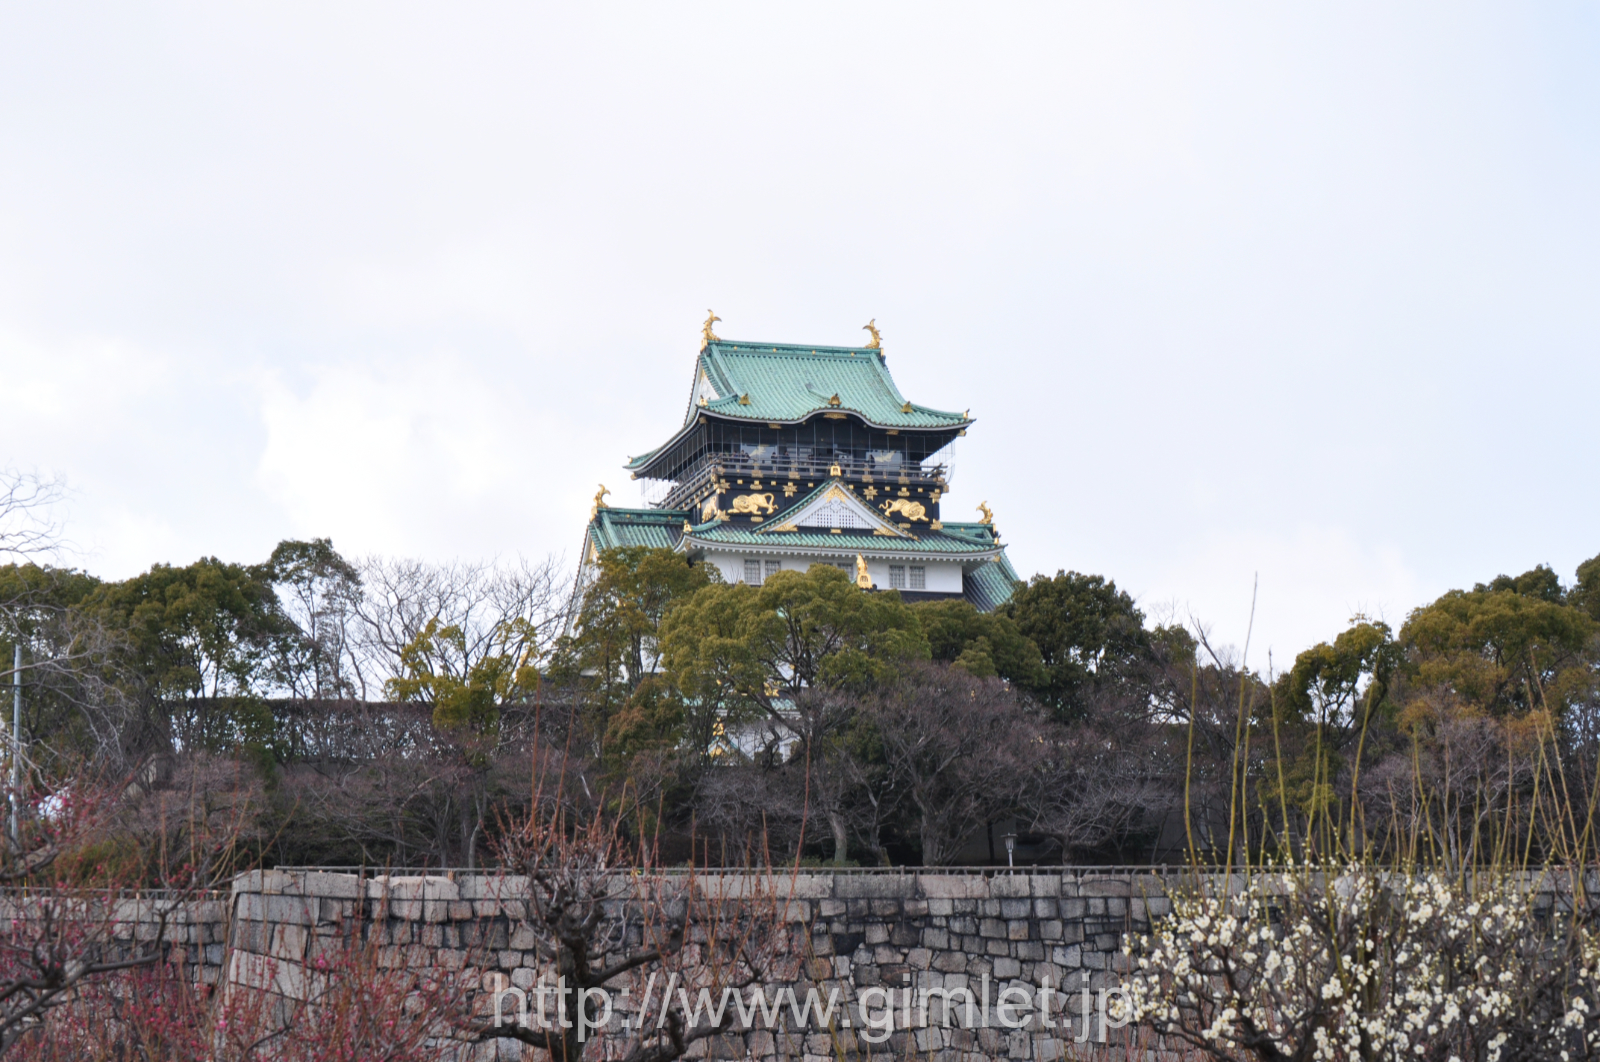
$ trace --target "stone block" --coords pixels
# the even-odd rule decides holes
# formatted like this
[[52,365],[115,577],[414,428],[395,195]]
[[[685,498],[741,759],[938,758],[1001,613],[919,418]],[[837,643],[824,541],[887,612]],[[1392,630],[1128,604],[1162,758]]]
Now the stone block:
[[997,957],[993,963],[993,976],[997,979],[1003,979],[1017,978],[1021,976],[1021,963],[1015,959],[1008,957]]
[[265,896],[255,892],[236,895],[235,914],[237,918],[242,920],[263,921],[267,918],[266,913]]
[[457,882],[445,877],[428,875],[410,875],[404,876],[380,875],[367,881],[367,896],[374,898],[386,898],[392,900],[437,900],[452,901],[462,899]]
[[989,894],[987,881],[979,875],[950,875],[922,874],[917,876],[916,883],[921,896],[928,899],[941,898],[949,899],[960,898],[986,898]]
[[1021,941],[1028,940],[1030,936],[1030,924],[1025,918],[1006,922],[1006,938],[1013,941]]
[[990,895],[996,899],[1013,898],[1026,898],[1032,896],[1032,876],[1023,874],[1000,874],[988,880],[990,887]]
[[352,874],[317,872],[307,872],[300,876],[300,889],[305,895],[337,899],[356,899],[363,895],[362,883],[358,875]]
[[848,899],[858,898],[873,899],[900,899],[911,898],[916,895],[917,878],[910,874],[843,874],[835,877],[832,894],[836,897]]
[[311,926],[317,922],[321,904],[314,898],[294,895],[266,895],[261,897],[266,921],[285,922]]
[[305,958],[307,951],[308,932],[305,926],[293,924],[280,924],[274,930],[270,953],[274,958],[299,961]]
[[268,894],[280,894],[285,892],[298,890],[298,884],[292,875],[278,870],[255,870],[238,875],[233,879],[231,892],[236,897],[245,893]]
[[520,875],[470,875],[457,879],[458,899],[470,901],[505,899],[520,899],[527,895],[528,879]]
[[1054,965],[1067,969],[1076,969],[1082,966],[1082,950],[1081,945],[1073,945],[1069,946],[1060,946],[1052,949],[1051,960]]
[[979,936],[985,938],[1005,938],[1007,933],[1006,924],[996,918],[985,918],[980,923],[978,929]]
[[1028,917],[1033,910],[1033,902],[1029,899],[1006,899],[1001,901],[999,916],[1008,919],[1018,919]]
[[1080,885],[1079,895],[1087,897],[1129,897],[1132,891],[1131,884],[1127,879],[1107,878],[1093,878],[1084,880]]

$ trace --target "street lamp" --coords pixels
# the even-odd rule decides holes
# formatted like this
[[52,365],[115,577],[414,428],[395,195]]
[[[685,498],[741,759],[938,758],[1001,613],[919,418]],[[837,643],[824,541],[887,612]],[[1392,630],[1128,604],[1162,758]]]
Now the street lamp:
[[1007,855],[1008,863],[1008,867],[1014,867],[1014,851],[1017,838],[1017,834],[1013,832],[1009,832],[1003,835],[1003,839]]

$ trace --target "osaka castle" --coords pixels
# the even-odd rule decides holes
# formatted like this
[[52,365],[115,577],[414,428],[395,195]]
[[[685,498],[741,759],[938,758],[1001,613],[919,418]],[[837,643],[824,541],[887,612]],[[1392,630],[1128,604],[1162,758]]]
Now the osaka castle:
[[892,377],[874,324],[871,343],[859,348],[724,340],[713,333],[714,315],[705,324],[681,427],[664,442],[624,465],[634,479],[645,481],[647,509],[607,506],[605,487],[596,498],[582,553],[585,569],[606,550],[627,545],[669,548],[719,570],[724,581],[759,585],[780,571],[826,564],[844,569],[863,589],[897,591],[907,600],[963,598],[981,610],[991,610],[1009,599],[1016,579],[986,502],[977,509],[980,520],[954,521],[941,510],[951,484],[950,445],[974,423],[969,415],[919,405],[902,396]]

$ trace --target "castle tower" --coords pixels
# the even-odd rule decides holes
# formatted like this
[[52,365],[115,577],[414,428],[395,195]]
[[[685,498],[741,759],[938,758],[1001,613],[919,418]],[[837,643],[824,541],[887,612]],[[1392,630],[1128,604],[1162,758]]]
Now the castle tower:
[[586,567],[603,550],[631,544],[671,548],[718,568],[726,581],[759,584],[778,571],[832,563],[878,590],[897,589],[908,601],[962,597],[986,612],[1009,600],[1016,578],[985,505],[981,523],[943,520],[940,505],[949,487],[949,445],[974,422],[969,416],[913,404],[900,394],[876,345],[856,348],[724,341],[711,334],[708,322],[682,427],[661,446],[627,462],[632,478],[658,481],[660,503],[645,509],[610,508],[598,497],[581,554]]

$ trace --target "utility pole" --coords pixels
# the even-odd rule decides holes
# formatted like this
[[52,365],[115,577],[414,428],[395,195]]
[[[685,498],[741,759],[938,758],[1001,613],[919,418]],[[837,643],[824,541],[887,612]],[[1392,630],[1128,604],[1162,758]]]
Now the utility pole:
[[18,813],[18,797],[21,775],[21,754],[20,731],[22,708],[22,649],[19,637],[14,646],[13,695],[12,757],[10,779],[10,807],[9,830],[13,845],[19,844]]

